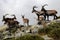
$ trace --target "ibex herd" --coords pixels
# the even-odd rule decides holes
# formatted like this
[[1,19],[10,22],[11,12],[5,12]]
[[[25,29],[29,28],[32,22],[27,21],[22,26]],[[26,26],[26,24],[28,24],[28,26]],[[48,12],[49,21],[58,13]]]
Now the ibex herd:
[[38,21],[39,20],[39,16],[42,15],[43,15],[45,20],[46,20],[46,16],[48,21],[49,20],[49,16],[54,16],[54,20],[55,19],[57,18],[56,13],[57,15],[57,11],[55,10],[46,10],[44,7],[48,5],[46,3],[44,6],[43,4],[41,11],[38,11],[34,9],[38,7],[34,6],[33,7],[32,13],[35,12],[38,17]]
[[[38,21],[43,18],[39,16],[42,16],[40,15],[44,16],[44,19],[42,20],[46,20],[46,16],[48,21],[49,20],[49,16],[54,16],[54,19],[57,19],[57,15],[56,17],[57,11],[55,10],[46,10],[44,7],[48,5],[46,3],[44,6],[43,4],[41,11],[38,11],[34,8],[38,8],[35,6],[33,6],[32,14],[34,11],[38,17]],[[11,15],[15,17],[11,19],[12,18],[5,18],[6,15],[8,15],[7,13],[4,17],[3,15],[3,22],[4,20],[6,25],[6,23],[10,23],[11,24],[15,22],[14,20],[16,19],[15,15]],[[29,19],[24,17],[24,15],[22,15],[22,17],[24,25],[25,25],[25,22],[28,26],[29,24]],[[17,21],[16,21],[17,24],[19,22]]]
[[[46,26],[46,16],[48,21],[49,20],[49,16],[54,16],[54,19],[57,19],[60,18],[60,17],[58,17],[56,15],[57,14],[57,11],[56,10],[46,10],[44,7],[47,6],[47,4],[43,5],[42,8],[40,11],[37,11],[35,8],[38,8],[36,6],[33,6],[33,10],[32,11],[33,14],[35,12],[38,17],[38,22],[39,24],[41,23],[44,27]],[[15,33],[15,31],[17,31],[17,28],[19,28],[19,22],[18,21],[16,21],[16,16],[15,15],[11,15],[11,16],[14,16],[13,18],[5,18],[9,14],[3,15],[3,20],[2,21],[4,21],[4,24],[8,24],[8,29],[10,33],[13,33],[11,32],[12,31],[12,29],[15,29],[14,32]],[[27,24],[27,26],[29,26],[29,19],[28,18],[25,18],[25,16],[24,15],[21,15],[22,16],[22,21],[23,21],[24,25]],[[40,22],[40,23],[39,22]]]

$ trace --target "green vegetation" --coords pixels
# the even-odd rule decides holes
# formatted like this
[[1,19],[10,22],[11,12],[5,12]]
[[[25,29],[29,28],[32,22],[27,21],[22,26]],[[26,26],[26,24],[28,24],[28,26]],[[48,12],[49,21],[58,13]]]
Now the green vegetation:
[[52,29],[53,28],[48,27],[46,28],[40,29],[38,30],[38,34],[49,34]]
[[[60,23],[58,22],[51,22],[49,25],[44,28],[38,30],[38,33],[41,34],[46,34],[50,37],[51,37],[55,40],[60,40]],[[22,36],[15,39],[13,38],[10,40],[44,40],[44,39],[37,35],[24,35],[26,36]],[[8,40],[7,38],[6,40]],[[14,31],[13,30],[13,32],[14,32]]]
[[[24,35],[26,36],[22,36],[16,39],[12,38],[9,40],[44,40],[44,39],[37,35]],[[4,40],[8,40],[10,39],[6,39]]]
[[15,40],[45,40],[39,36],[35,35],[26,35],[21,37],[20,37],[17,39]]
[[60,28],[59,28],[52,30],[49,34],[48,36],[54,38],[54,40],[60,40]]
[[15,40],[14,36],[13,38],[7,38],[3,40]]
[[58,22],[52,22],[45,28],[37,30],[39,31],[37,32],[41,34],[42,33],[46,34],[50,37],[54,38],[56,40],[60,40],[60,23]]
[[40,29],[39,28],[38,33],[42,33],[42,32],[47,34],[51,33],[49,32],[55,29],[60,28],[60,23],[56,22],[51,22],[49,25],[42,29]]

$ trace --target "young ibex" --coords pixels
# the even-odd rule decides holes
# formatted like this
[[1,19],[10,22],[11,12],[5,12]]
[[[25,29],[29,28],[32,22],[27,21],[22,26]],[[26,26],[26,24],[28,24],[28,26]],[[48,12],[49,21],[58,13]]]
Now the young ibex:
[[29,26],[29,19],[23,17],[25,16],[23,14],[22,17],[24,24],[24,26],[26,22],[27,26]]
[[45,19],[44,21],[44,16],[40,15],[42,16],[39,16],[39,24],[42,24],[44,27]]
[[46,25],[46,21],[45,21],[43,16],[39,16],[39,19],[41,23],[43,26],[44,28]]

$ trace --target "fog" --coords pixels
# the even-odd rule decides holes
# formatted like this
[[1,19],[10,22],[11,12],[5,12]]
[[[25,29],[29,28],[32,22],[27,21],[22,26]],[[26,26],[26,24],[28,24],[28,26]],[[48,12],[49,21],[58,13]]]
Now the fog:
[[[29,24],[31,25],[32,23],[32,25],[37,23],[35,18],[37,18],[36,14],[34,13],[32,13],[32,7],[35,5],[38,7],[37,10],[40,10],[42,5],[47,4],[49,5],[44,8],[48,10],[51,9],[53,9],[58,11],[58,15],[57,13],[58,17],[60,14],[59,15],[60,11],[60,4],[59,6],[60,0],[0,0],[0,25],[3,25],[2,18],[4,14],[11,14],[9,15],[15,14],[17,18],[17,20],[21,23],[19,24],[23,24],[23,22],[21,16],[21,15],[25,15],[25,18],[28,18],[30,20]],[[52,18],[51,16],[50,18]]]

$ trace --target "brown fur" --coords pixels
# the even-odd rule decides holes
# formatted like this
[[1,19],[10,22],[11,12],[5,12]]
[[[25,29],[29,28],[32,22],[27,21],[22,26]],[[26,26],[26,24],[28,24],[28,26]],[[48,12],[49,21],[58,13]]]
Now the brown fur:
[[25,25],[25,22],[28,26],[29,24],[29,19],[25,18],[24,17],[23,15],[22,18]]

